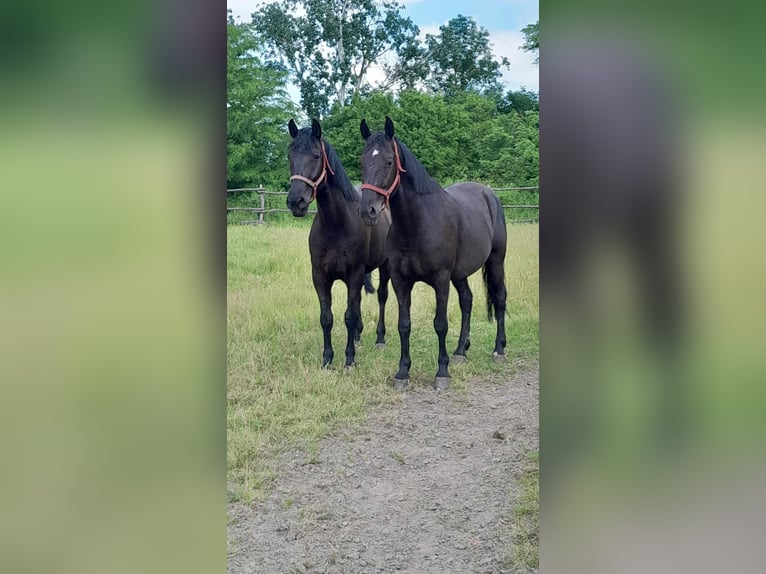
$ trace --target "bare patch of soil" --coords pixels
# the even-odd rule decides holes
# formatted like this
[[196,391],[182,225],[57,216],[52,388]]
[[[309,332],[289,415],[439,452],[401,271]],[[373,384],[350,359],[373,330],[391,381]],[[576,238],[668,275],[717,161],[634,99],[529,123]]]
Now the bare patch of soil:
[[404,394],[400,404],[373,411],[361,429],[341,431],[321,441],[316,453],[292,452],[285,456],[274,488],[265,502],[251,505],[236,503],[229,505],[229,573],[375,573],[382,572],[439,573],[496,573],[525,571],[510,563],[511,543],[509,532],[514,518],[513,508],[518,494],[516,480],[528,465],[527,452],[538,449],[538,369],[519,373],[505,382],[468,382],[466,392],[437,392],[429,387],[416,387]]

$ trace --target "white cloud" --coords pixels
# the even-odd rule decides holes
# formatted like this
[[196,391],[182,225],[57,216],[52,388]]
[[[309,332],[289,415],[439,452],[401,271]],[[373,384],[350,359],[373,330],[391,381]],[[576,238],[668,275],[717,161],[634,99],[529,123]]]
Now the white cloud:
[[251,14],[257,10],[259,4],[264,3],[268,3],[268,0],[265,2],[261,2],[261,0],[227,0],[227,8],[232,10],[232,13],[235,18],[235,21],[250,22],[251,18]]
[[498,59],[504,56],[510,61],[510,69],[502,68],[503,80],[509,88],[516,90],[522,87],[537,92],[539,91],[539,66],[534,63],[536,55],[519,49],[524,43],[524,36],[520,31],[505,30],[490,32],[490,40],[493,46],[493,52]]
[[444,25],[448,22],[445,20],[442,24],[435,23],[428,25],[423,26],[419,26],[420,33],[419,36],[422,41],[425,41],[426,35],[429,34],[434,35],[438,35],[440,26]]

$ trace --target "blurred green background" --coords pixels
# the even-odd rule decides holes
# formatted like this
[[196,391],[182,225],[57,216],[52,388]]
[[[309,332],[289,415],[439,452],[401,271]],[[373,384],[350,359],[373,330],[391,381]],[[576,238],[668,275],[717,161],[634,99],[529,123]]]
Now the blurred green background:
[[[221,22],[210,34],[196,19],[210,10],[201,3],[73,3],[4,3],[0,9],[0,326],[0,438],[3,471],[0,475],[0,570],[4,572],[208,572],[224,570],[225,556],[225,231],[210,216],[210,197],[220,197],[219,214],[225,205],[224,98],[225,4],[212,5]],[[201,42],[219,63],[220,87],[210,90],[205,83],[215,68],[196,56],[194,46]],[[179,54],[194,57],[199,76]]]
[[[671,112],[675,125],[670,136],[679,143],[678,190],[684,199],[668,250],[677,248],[686,323],[680,346],[665,353],[654,354],[642,328],[648,310],[637,304],[637,278],[634,257],[611,244],[601,244],[581,271],[595,309],[580,309],[573,295],[570,305],[541,296],[541,566],[545,572],[676,572],[761,571],[765,554],[754,533],[763,531],[766,517],[763,506],[766,375],[763,358],[764,228],[760,221],[766,202],[762,193],[766,147],[766,81],[761,60],[764,52],[763,7],[754,3],[549,1],[541,3],[541,142],[558,134],[546,119],[546,71],[546,47],[573,34],[622,38],[651,62],[671,97],[657,113]],[[546,163],[545,146],[541,147],[541,238],[546,235],[545,175],[557,167]],[[541,253],[541,284],[545,284],[546,258]],[[662,425],[669,420],[675,427],[671,433]]]

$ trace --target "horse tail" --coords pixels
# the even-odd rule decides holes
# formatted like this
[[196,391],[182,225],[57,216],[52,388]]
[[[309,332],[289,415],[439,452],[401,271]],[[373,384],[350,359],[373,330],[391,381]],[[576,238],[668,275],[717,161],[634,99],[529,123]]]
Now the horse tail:
[[364,284],[363,282],[364,289],[366,293],[371,294],[375,293],[375,289],[372,282],[372,278],[370,273],[366,273],[364,277]]
[[485,264],[482,268],[482,275],[486,291],[487,316],[490,323],[493,319],[493,299],[489,284],[488,278],[487,265]]

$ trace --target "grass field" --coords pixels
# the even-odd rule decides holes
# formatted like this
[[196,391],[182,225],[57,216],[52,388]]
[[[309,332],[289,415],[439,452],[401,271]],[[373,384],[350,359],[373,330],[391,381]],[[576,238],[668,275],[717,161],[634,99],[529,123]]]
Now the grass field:
[[[295,225],[229,226],[227,266],[228,284],[227,351],[228,377],[227,451],[229,500],[250,500],[264,497],[273,474],[275,456],[285,448],[302,447],[311,452],[319,438],[339,424],[361,421],[368,406],[401,399],[388,385],[397,369],[399,354],[396,298],[392,288],[387,305],[387,348],[375,350],[375,326],[377,319],[377,295],[365,295],[362,302],[363,336],[356,357],[356,368],[347,374],[342,368],[346,335],[344,321],[346,286],[338,281],[333,290],[333,345],[335,352],[334,369],[321,370],[322,333],[319,323],[319,305],[312,285],[308,249],[308,226],[298,221]],[[486,320],[486,296],[479,272],[470,279],[475,301],[468,363],[449,366],[453,379],[451,392],[459,393],[471,379],[508,376],[522,362],[536,359],[538,351],[538,224],[509,225],[506,264],[508,300],[506,363],[498,366],[491,361],[496,325]],[[434,298],[432,288],[417,283],[412,296],[411,384],[430,385],[437,369],[437,341],[433,326]],[[460,315],[456,293],[452,288],[449,307],[448,352],[453,352],[459,331]],[[377,287],[377,271],[372,278]]]

